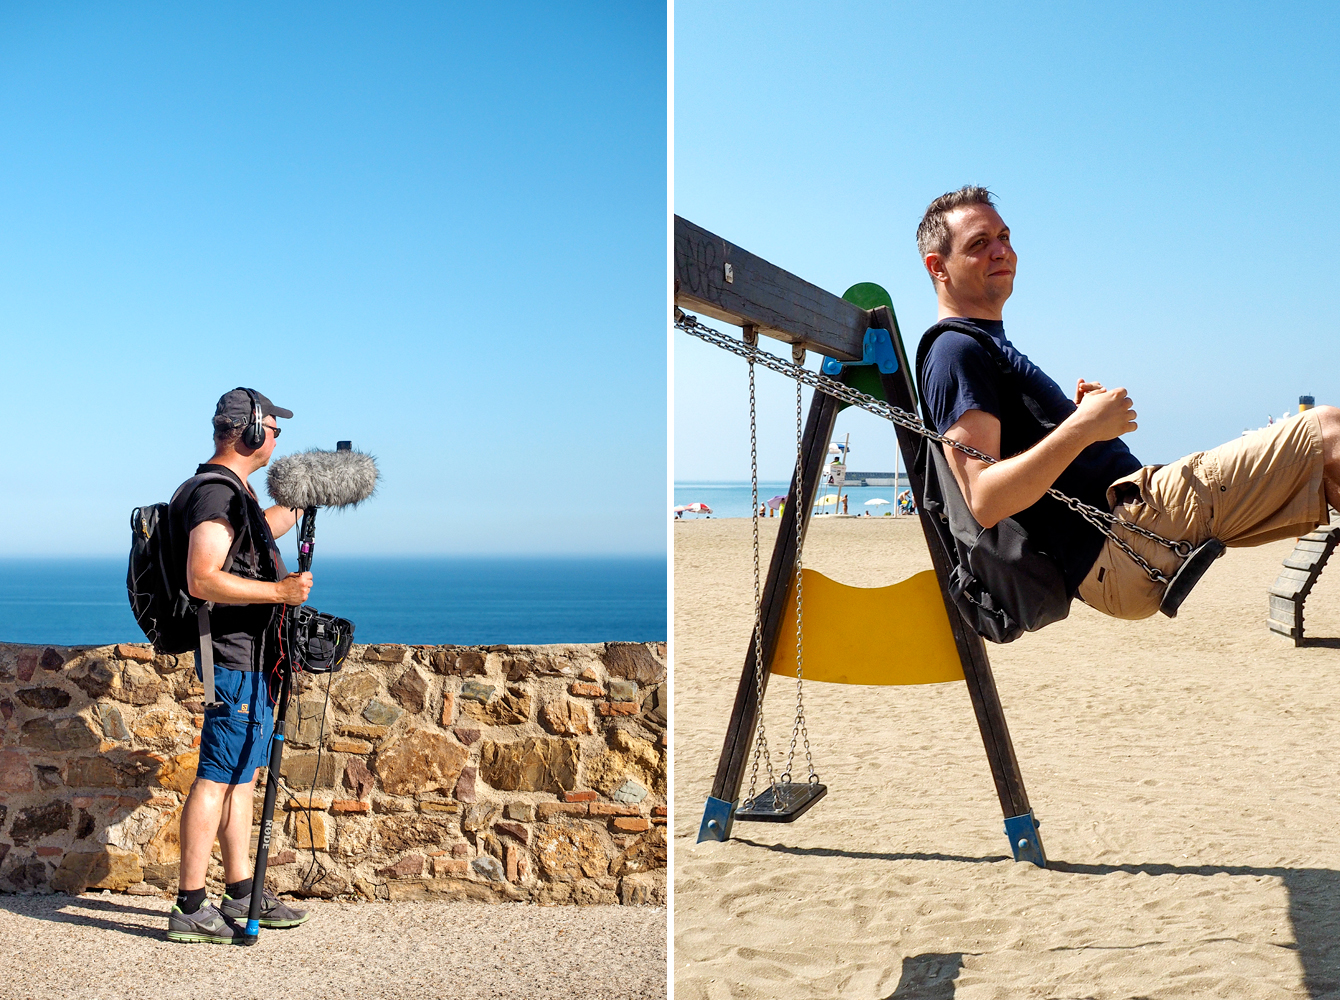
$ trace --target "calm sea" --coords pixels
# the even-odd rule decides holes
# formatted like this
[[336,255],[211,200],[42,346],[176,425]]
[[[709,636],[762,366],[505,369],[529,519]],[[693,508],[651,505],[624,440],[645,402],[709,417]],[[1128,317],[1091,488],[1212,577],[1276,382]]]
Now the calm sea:
[[[357,642],[472,645],[626,641],[664,641],[667,637],[667,561],[663,558],[578,559],[550,558],[363,559],[327,557],[314,563],[315,583],[309,600],[312,606],[355,622]],[[0,559],[0,641],[70,645],[145,641],[129,609],[125,588],[125,559],[30,560]]]
[[[682,506],[697,502],[706,503],[712,510],[711,517],[750,517],[751,485],[747,482],[674,483],[674,506]],[[849,496],[847,512],[854,515],[870,511],[874,517],[892,509],[896,491],[891,487],[843,487],[842,494]],[[759,482],[760,503],[766,503],[771,497],[787,494],[789,481]],[[876,498],[889,501],[888,505],[865,503]],[[830,487],[819,489],[819,495],[837,492]],[[684,514],[689,520],[707,515]],[[831,512],[832,506],[823,509]]]

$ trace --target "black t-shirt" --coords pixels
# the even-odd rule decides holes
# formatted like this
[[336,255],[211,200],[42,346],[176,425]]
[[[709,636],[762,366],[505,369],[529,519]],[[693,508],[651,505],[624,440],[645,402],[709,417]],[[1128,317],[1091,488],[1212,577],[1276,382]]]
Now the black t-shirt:
[[[242,487],[242,494],[224,483],[210,482],[198,486],[186,500],[183,512],[184,540],[198,524],[213,520],[227,520],[237,538],[240,534],[243,540],[228,572],[247,579],[274,581],[287,574],[263,511],[240,478],[225,466],[206,463],[197,468],[196,473],[222,473]],[[215,659],[218,665],[240,670],[261,669],[261,645],[257,640],[265,633],[276,604],[215,605],[210,616]]]
[[[1006,409],[1001,403],[1002,377],[992,357],[975,339],[957,331],[945,331],[932,344],[922,374],[921,395],[927,420],[942,434],[968,410],[980,410],[1001,419],[1001,458],[1009,457],[1033,446],[1031,427],[1009,425],[1002,416]],[[1075,593],[1101,549],[1105,537],[1076,513],[1046,496],[1031,507],[1013,516],[1061,566],[1070,592]],[[1106,490],[1114,481],[1139,469],[1142,465],[1119,438],[1088,445],[1053,484],[1059,491],[1107,512]],[[1038,402],[1049,420],[1058,425],[1077,409],[1075,404],[1057,383],[1007,341],[1002,321],[966,320],[991,337],[1009,362],[1024,390]]]

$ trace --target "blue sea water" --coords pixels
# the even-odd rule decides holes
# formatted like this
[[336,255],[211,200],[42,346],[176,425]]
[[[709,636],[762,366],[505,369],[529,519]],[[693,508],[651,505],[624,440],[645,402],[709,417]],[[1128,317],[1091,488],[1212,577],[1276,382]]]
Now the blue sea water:
[[[411,559],[345,558],[332,556],[316,560],[310,605],[355,622],[357,642],[472,645],[667,640],[667,561],[663,558],[433,558]],[[129,609],[125,587],[126,561],[110,559],[0,559],[0,641],[68,645],[145,641]]]

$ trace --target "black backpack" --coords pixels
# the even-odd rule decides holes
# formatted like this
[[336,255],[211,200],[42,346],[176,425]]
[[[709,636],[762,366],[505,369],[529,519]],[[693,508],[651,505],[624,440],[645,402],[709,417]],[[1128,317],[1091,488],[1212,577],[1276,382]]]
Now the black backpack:
[[[241,490],[232,478],[221,473],[201,473],[189,479],[178,488],[171,501],[133,509],[131,516],[132,539],[127,578],[128,597],[137,622],[158,653],[177,654],[192,651],[202,635],[208,635],[207,618],[199,613],[205,603],[189,596],[185,580],[185,540],[173,540],[170,521],[172,506],[185,502],[197,487],[208,482],[225,483],[240,494]],[[238,532],[222,569],[228,571],[247,533]]]
[[[923,437],[918,446],[916,466],[924,481],[922,503],[932,521],[951,566],[949,592],[964,620],[978,635],[997,643],[1005,643],[1067,617],[1071,601],[1060,565],[1045,553],[1014,518],[1007,518],[987,530],[975,521],[940,444]],[[971,324],[947,319],[934,325],[923,336],[917,351],[917,382],[924,387],[923,371],[932,344],[943,333],[950,330],[972,336],[994,361],[1001,376],[1001,401],[1011,422],[1023,421],[1039,439],[1055,427],[1036,400],[1026,394],[1016,373],[995,341]]]

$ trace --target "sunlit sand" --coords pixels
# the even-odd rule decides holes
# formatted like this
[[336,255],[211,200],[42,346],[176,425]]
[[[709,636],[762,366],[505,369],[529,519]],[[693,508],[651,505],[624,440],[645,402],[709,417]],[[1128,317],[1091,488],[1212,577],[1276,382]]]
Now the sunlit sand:
[[[869,997],[1321,997],[1340,987],[1340,563],[1322,575],[1307,604],[1307,631],[1319,644],[1299,649],[1266,628],[1267,590],[1293,543],[1230,551],[1208,573],[1175,619],[1117,622],[1076,603],[1069,619],[989,653],[1017,753],[1051,865],[1047,871],[1009,860],[998,801],[964,684],[895,688],[807,685],[809,733],[828,796],[793,825],[739,824],[729,844],[694,843],[726,727],[751,626],[750,521],[715,519],[675,524],[675,991],[677,998]],[[917,519],[818,519],[806,542],[804,563],[846,584],[890,584],[930,565]],[[767,694],[766,715],[775,755],[786,747],[795,687],[778,676]],[[762,524],[764,568],[778,521]]]

